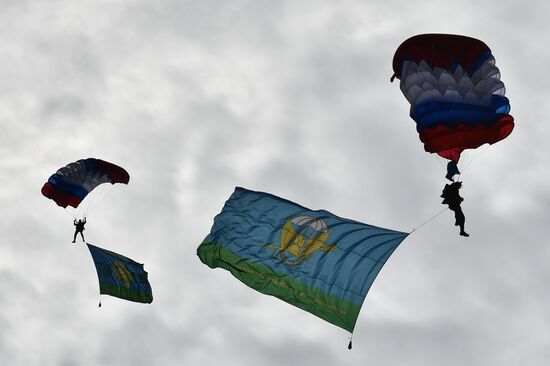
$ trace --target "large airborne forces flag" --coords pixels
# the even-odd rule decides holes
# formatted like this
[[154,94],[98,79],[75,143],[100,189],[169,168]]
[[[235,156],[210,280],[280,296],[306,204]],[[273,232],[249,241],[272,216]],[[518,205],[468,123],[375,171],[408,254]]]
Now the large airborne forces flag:
[[218,267],[228,270],[238,279],[247,285],[263,293],[277,297],[340,327],[352,332],[365,297],[375,278],[388,258],[408,234],[341,218],[323,210],[314,211],[292,202],[270,194],[237,188],[216,217],[210,233],[198,248],[198,255],[202,262],[213,268]]

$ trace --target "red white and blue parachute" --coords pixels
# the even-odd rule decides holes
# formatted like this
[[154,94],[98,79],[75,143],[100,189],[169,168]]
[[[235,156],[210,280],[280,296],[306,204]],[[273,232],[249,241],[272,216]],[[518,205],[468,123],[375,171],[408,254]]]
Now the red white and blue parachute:
[[411,104],[410,115],[417,125],[417,130],[427,152],[435,153],[456,163],[465,149],[474,149],[486,143],[493,144],[507,137],[514,129],[514,118],[509,114],[510,108],[509,100],[505,96],[505,87],[500,78],[500,71],[495,65],[495,60],[488,46],[483,42],[474,38],[458,35],[436,34],[420,34],[412,37],[403,42],[396,51],[393,60],[394,78],[400,79],[400,89]]
[[129,180],[129,175],[127,171],[121,167],[103,160],[92,158],[79,160],[59,169],[55,174],[53,174],[43,186],[41,191],[44,196],[53,200],[58,205],[64,208],[71,206],[76,208],[87,195],[100,184],[107,183],[113,184],[118,183],[128,184]]

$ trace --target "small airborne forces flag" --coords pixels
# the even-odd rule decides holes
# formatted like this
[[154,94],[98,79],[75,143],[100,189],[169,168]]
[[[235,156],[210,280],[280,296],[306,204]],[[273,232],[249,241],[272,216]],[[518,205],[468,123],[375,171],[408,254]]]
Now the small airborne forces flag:
[[153,301],[152,290],[148,278],[147,272],[143,269],[143,265],[121,255],[95,246],[87,243],[89,249],[96,267],[100,288],[100,294],[104,294],[132,301],[144,303],[150,303]]

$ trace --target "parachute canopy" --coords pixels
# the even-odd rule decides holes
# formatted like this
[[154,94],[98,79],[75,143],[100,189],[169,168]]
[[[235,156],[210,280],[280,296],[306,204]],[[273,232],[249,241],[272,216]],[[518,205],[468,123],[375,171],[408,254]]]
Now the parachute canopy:
[[459,35],[439,34],[420,34],[412,37],[403,42],[396,51],[393,60],[394,78],[400,79],[400,89],[411,104],[410,115],[417,124],[417,130],[427,152],[434,153],[457,163],[463,150],[476,148],[486,143],[493,144],[507,137],[514,129],[514,118],[509,114],[510,108],[509,100],[505,96],[505,87],[500,78],[500,71],[495,65],[495,60],[488,46],[483,42],[474,38]]
[[47,180],[41,191],[44,196],[53,200],[60,206],[64,208],[70,206],[76,208],[85,197],[89,193],[100,184],[105,183],[109,183],[113,184],[118,183],[128,184],[129,180],[129,175],[127,171],[119,166],[103,160],[92,158],[88,158],[71,163],[60,169]]

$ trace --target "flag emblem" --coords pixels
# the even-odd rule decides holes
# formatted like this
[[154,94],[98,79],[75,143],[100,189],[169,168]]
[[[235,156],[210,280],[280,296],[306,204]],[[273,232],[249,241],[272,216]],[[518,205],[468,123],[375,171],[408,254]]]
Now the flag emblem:
[[267,244],[263,247],[267,248],[276,249],[276,256],[285,263],[291,265],[297,265],[309,259],[314,253],[319,251],[328,253],[332,251],[336,248],[336,244],[326,245],[330,232],[326,223],[324,220],[310,216],[298,216],[287,220],[282,229],[280,243],[279,245]]

